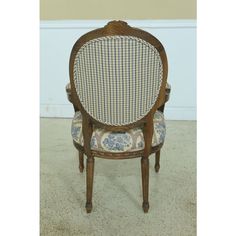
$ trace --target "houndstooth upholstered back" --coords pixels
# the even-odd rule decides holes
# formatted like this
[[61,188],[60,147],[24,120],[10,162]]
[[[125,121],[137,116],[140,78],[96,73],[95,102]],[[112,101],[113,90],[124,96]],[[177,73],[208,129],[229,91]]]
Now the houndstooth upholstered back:
[[74,81],[77,93],[81,103],[85,110],[95,119],[107,125],[126,125],[137,121],[144,117],[151,109],[157,100],[162,80],[163,71],[161,58],[156,48],[149,43],[139,38],[131,36],[118,36],[116,35],[97,38],[89,41],[80,48],[76,55],[74,63]]

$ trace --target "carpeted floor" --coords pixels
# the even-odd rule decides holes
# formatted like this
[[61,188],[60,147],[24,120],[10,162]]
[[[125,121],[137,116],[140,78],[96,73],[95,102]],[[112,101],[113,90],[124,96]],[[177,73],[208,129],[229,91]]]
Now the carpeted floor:
[[41,167],[40,188],[41,193],[40,202],[40,230],[42,236],[93,235],[100,236],[145,236],[191,236],[196,235],[196,121],[167,121],[167,132],[165,144],[161,153],[161,168],[158,174],[154,172],[154,154],[150,158],[150,174],[149,195],[150,208],[147,214],[143,214],[142,205],[141,172],[139,159],[121,160],[108,160],[95,158],[95,169],[93,199],[93,210],[91,214],[87,214],[85,210],[85,172],[81,174],[78,169],[78,160],[77,151],[73,146],[70,131],[71,119],[51,119],[41,118],[41,148],[40,152],[41,160],[40,169]]

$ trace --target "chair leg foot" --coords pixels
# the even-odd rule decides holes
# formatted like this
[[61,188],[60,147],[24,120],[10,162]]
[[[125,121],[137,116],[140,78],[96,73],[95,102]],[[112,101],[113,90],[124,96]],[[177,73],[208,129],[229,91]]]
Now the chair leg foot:
[[79,167],[80,173],[83,173],[84,168],[80,166]]
[[160,166],[160,151],[161,150],[157,151],[155,155],[156,155],[155,158],[155,167],[154,167],[156,172],[159,172]]
[[91,213],[92,209],[92,203],[88,203],[87,201],[85,208],[86,206],[86,211],[87,213]]
[[143,202],[142,208],[143,208],[144,213],[147,213],[149,209],[149,202]]
[[158,174],[160,167],[160,165],[155,165],[155,170]]
[[79,151],[79,169],[81,173],[83,172],[84,168],[84,155],[82,151]]

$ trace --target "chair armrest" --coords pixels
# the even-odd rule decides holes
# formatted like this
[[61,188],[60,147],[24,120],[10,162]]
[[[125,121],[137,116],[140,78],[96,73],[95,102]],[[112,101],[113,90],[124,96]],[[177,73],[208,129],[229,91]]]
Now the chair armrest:
[[71,87],[70,83],[68,83],[65,88],[66,90],[68,100],[71,102],[74,108],[75,113],[76,112],[80,110],[73,104],[73,102],[71,92]]
[[158,111],[162,111],[160,112],[164,113],[165,105],[165,103],[169,100],[171,89],[171,88],[170,84],[166,83],[165,94],[165,102],[162,106],[158,108]]
[[70,83],[68,83],[65,88],[66,88],[67,97],[69,101],[73,104],[72,100],[71,91],[71,87]]
[[169,99],[171,90],[171,85],[167,83],[166,82],[166,87],[165,91],[166,91],[165,97],[165,101],[166,103]]

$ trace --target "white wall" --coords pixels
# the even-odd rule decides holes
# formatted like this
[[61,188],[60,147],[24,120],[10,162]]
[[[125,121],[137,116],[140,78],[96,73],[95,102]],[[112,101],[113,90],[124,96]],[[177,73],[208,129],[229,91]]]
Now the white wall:
[[[164,46],[168,57],[169,71],[168,80],[172,88],[170,99],[166,106],[165,115],[166,119],[177,120],[196,120],[196,20],[128,20],[127,22],[132,26],[140,28],[149,32],[158,38]],[[78,38],[85,33],[93,29],[104,26],[109,21],[101,20],[78,20],[74,21],[41,21],[40,28],[40,69],[41,74],[40,87],[40,111],[41,117],[73,117],[73,108],[66,98],[65,86],[69,81],[69,57],[73,45]]]

